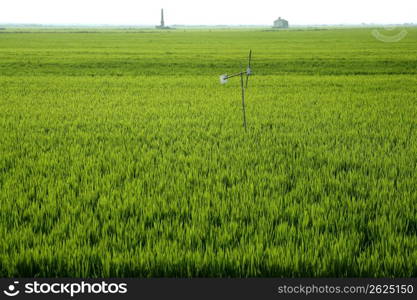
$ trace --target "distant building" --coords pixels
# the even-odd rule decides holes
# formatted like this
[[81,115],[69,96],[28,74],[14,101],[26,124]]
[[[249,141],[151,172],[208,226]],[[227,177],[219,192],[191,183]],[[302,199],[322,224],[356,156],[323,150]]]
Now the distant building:
[[155,27],[155,28],[160,29],[170,29],[170,27],[166,26],[165,27],[164,16],[164,12],[162,8],[161,11],[161,21],[160,25]]
[[289,22],[287,20],[283,19],[280,16],[278,19],[274,21],[273,26],[273,28],[288,28],[289,26]]

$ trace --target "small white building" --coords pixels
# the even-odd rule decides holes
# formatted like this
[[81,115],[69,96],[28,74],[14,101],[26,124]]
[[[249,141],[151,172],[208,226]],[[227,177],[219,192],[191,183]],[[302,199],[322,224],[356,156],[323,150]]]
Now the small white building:
[[280,16],[278,19],[274,21],[273,26],[273,28],[288,28],[289,26],[289,22],[287,20],[283,19]]

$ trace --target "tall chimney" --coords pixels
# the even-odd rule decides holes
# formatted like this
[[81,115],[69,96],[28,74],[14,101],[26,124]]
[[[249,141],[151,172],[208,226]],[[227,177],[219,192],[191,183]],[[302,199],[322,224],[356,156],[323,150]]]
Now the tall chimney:
[[164,13],[162,8],[161,11],[161,27],[162,27],[166,26],[164,24]]

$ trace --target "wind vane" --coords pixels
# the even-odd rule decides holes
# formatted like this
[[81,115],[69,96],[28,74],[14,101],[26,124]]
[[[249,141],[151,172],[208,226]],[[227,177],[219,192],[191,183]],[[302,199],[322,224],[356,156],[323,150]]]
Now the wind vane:
[[[246,118],[245,97],[245,88],[247,88],[248,84],[249,77],[253,74],[251,68],[251,58],[252,52],[250,49],[248,59],[248,65],[246,69],[246,71],[241,71],[241,72],[230,75],[224,74],[220,76],[220,82],[221,84],[225,84],[227,83],[229,78],[240,76],[241,81],[242,101],[243,124],[243,128],[244,126],[246,132],[247,128]],[[243,76],[246,75],[246,82],[244,86],[244,81]]]

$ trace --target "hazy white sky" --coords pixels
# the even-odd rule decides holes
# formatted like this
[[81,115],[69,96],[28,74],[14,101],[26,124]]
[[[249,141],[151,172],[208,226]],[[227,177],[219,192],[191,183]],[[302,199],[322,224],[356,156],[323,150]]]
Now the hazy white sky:
[[219,24],[250,24],[257,25],[272,24],[273,20],[280,16],[289,20],[291,24],[358,24],[363,22],[368,23],[417,23],[417,0],[289,0],[285,1],[273,0],[169,0],[26,0],[0,0],[0,23],[30,23],[53,24],[115,24],[138,25],[153,25],[159,23],[160,17],[160,9],[164,7],[166,24],[185,24],[189,25],[204,24],[210,25]]

